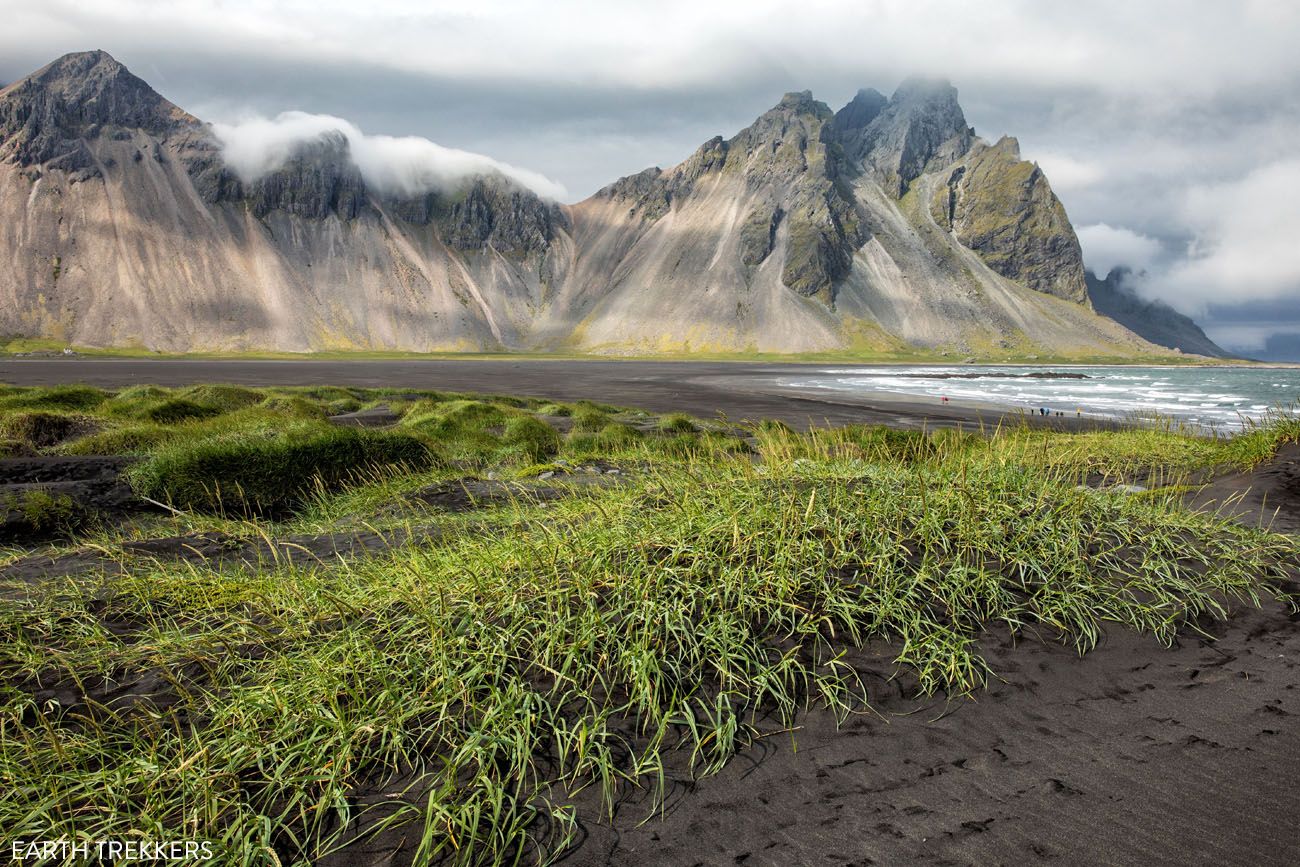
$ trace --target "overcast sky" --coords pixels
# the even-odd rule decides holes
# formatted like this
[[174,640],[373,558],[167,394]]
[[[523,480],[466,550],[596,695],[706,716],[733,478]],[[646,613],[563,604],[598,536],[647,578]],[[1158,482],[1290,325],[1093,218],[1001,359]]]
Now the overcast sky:
[[550,180],[565,200],[579,200],[613,179],[651,165],[672,166],[713,134],[732,135],[790,90],[808,89],[836,109],[862,86],[889,92],[907,74],[945,75],[958,87],[968,120],[984,138],[1016,134],[1025,157],[1041,163],[1079,232],[1088,264],[1099,270],[1123,263],[1145,271],[1138,288],[1194,316],[1220,344],[1243,351],[1300,352],[1300,3],[1291,0],[987,1],[977,4],[931,0],[766,0],[638,3],[597,0],[434,2],[426,0],[294,0],[272,4],[240,0],[0,0],[0,80],[10,81],[69,51],[104,48],[174,101],[204,119],[229,125],[292,110],[341,117],[368,135],[427,137],[441,146],[479,153]]

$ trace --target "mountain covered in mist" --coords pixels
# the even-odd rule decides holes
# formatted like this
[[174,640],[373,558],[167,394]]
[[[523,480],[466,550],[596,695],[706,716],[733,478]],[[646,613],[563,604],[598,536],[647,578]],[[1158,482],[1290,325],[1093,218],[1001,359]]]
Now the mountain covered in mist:
[[1112,269],[1104,278],[1099,278],[1091,271],[1085,272],[1089,294],[1095,309],[1099,312],[1116,320],[1147,340],[1158,345],[1174,348],[1186,353],[1215,357],[1232,357],[1229,353],[1212,341],[1194,321],[1163,302],[1140,298],[1128,283],[1132,272],[1123,266]]
[[789,94],[735,137],[710,139],[680,165],[625,176],[575,206],[550,202],[503,174],[488,172],[420,191],[386,189],[366,181],[343,134],[325,133],[299,143],[270,170],[250,179],[230,168],[212,128],[172,104],[102,51],[69,55],[0,91],[0,248],[9,266],[0,276],[0,332],[87,345],[138,345],[167,350],[238,349],[575,350],[601,352],[802,352],[929,348],[964,353],[1062,353],[1128,355],[1161,351],[1092,306],[1075,233],[1041,169],[1021,159],[1014,138],[985,143],[967,125],[953,88],[940,82],[909,80],[890,98],[866,89],[836,113],[807,93]]

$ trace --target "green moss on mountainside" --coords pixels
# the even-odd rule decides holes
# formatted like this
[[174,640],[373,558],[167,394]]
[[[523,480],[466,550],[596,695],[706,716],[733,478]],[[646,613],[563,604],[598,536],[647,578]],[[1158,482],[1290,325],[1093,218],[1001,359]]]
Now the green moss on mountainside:
[[940,226],[951,229],[962,244],[978,253],[993,271],[1036,290],[1080,303],[1088,303],[1080,245],[1063,207],[1037,165],[1020,159],[1018,142],[1006,136],[995,145],[975,149],[965,163],[954,169],[943,186],[937,187],[930,201],[931,215]]

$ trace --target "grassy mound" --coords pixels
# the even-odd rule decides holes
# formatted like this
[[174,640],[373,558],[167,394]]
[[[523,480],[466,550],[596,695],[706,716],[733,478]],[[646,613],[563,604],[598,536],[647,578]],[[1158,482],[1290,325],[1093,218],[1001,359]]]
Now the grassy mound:
[[672,413],[662,417],[659,422],[660,431],[671,434],[692,433],[699,429],[690,417],[682,413]]
[[517,416],[506,420],[504,433],[501,438],[506,450],[521,459],[530,462],[538,462],[556,456],[560,447],[560,437],[550,426],[530,416]]
[[10,413],[0,418],[0,438],[21,442],[33,449],[49,448],[94,430],[97,425],[94,419],[85,415],[40,411]]
[[88,435],[62,445],[56,451],[61,454],[72,455],[141,455],[155,450],[163,444],[177,438],[179,433],[173,428],[158,424],[148,423],[122,426]]
[[71,412],[76,411],[86,411],[96,408],[110,397],[107,392],[88,386],[68,385],[45,388],[20,388],[0,396],[0,412],[15,410],[39,410]]
[[221,414],[222,409],[183,398],[168,398],[141,408],[135,415],[138,418],[160,424],[175,424],[180,422],[208,418]]
[[[327,415],[331,414],[331,410],[319,403],[298,395],[272,395],[263,400],[258,406],[269,411],[296,418],[315,419],[324,419]],[[342,410],[342,412],[348,412],[353,410]]]
[[228,385],[199,385],[179,391],[178,396],[196,403],[211,407],[221,412],[228,412],[259,404],[264,398],[264,394],[254,389]]
[[599,431],[612,420],[609,414],[593,407],[580,407],[573,415],[573,430],[579,432],[595,432]]
[[141,495],[188,510],[218,514],[276,515],[298,506],[313,490],[338,488],[386,468],[424,469],[433,463],[433,454],[421,440],[408,434],[318,425],[303,425],[272,433],[242,433],[166,445],[128,473],[133,488]]

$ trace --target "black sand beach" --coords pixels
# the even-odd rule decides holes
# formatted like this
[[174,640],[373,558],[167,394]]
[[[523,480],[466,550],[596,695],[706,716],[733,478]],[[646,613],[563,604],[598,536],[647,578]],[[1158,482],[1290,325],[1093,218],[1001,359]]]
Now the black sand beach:
[[1211,627],[1215,640],[1186,633],[1172,650],[1159,647],[1151,638],[1112,626],[1101,646],[1081,659],[1070,647],[1034,641],[986,644],[989,662],[1001,678],[971,700],[919,703],[898,697],[898,685],[875,681],[877,715],[856,716],[839,730],[826,712],[806,713],[793,745],[789,736],[774,735],[674,800],[663,819],[637,826],[646,808],[629,805],[613,825],[594,825],[572,864],[718,865],[1093,864],[1154,865],[1295,865],[1300,854],[1295,832],[1300,812],[1293,785],[1300,771],[1300,622],[1277,604]]

